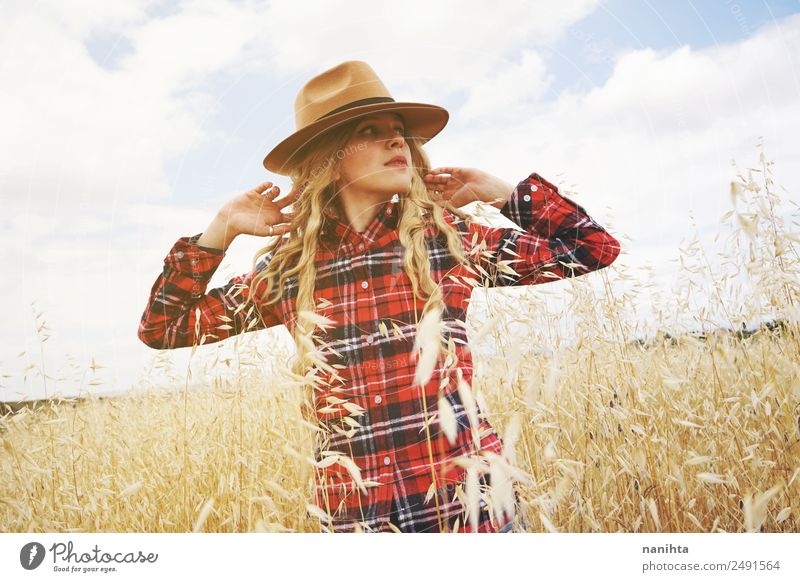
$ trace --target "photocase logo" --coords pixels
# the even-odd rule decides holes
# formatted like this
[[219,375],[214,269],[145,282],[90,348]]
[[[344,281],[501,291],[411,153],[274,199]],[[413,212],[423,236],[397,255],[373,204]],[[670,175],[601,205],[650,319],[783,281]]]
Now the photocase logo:
[[43,545],[37,542],[30,542],[23,546],[20,552],[20,562],[23,568],[27,570],[34,570],[43,562],[45,555],[45,549]]

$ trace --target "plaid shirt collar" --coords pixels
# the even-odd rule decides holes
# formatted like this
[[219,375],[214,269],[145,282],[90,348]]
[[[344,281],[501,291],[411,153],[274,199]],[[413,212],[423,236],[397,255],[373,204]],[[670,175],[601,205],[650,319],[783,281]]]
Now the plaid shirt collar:
[[385,232],[397,229],[399,217],[399,197],[396,193],[391,199],[380,203],[377,213],[364,232],[360,233],[337,217],[334,210],[330,205],[323,210],[323,222],[320,234],[322,240],[328,243],[339,245],[356,245],[363,243],[365,239],[370,243],[376,242]]

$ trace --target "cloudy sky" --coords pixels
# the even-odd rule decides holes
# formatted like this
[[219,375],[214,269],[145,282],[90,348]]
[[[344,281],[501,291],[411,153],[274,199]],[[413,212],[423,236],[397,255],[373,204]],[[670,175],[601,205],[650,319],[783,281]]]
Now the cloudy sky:
[[[625,251],[613,268],[630,277],[610,277],[619,286],[635,287],[640,276],[669,292],[680,247],[697,232],[704,241],[720,231],[720,217],[731,208],[729,185],[738,168],[755,167],[761,143],[787,198],[797,199],[800,174],[796,137],[800,132],[800,17],[797,2],[771,0],[661,1],[586,0],[485,2],[469,1],[378,3],[373,1],[289,2],[220,1],[175,2],[75,0],[30,2],[3,0],[0,27],[0,171],[3,328],[0,332],[0,400],[42,395],[41,378],[23,380],[25,367],[44,363],[53,377],[70,370],[85,380],[91,358],[104,367],[104,387],[124,389],[134,383],[155,354],[136,340],[137,323],[165,253],[177,237],[201,232],[223,201],[267,179],[287,188],[286,178],[267,174],[260,163],[265,153],[294,129],[293,97],[308,78],[346,59],[367,60],[397,99],[433,102],[451,111],[449,126],[427,146],[434,165],[478,166],[514,184],[535,170],[558,185],[622,241]],[[264,241],[238,239],[213,283],[248,268],[252,254]],[[51,333],[42,351],[35,323],[45,320]],[[523,291],[559,293],[559,283]]]

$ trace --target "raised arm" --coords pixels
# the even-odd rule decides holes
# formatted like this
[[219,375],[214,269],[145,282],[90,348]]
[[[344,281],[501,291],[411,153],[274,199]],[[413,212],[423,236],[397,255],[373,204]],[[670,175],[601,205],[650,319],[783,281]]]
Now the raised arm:
[[[149,300],[141,319],[138,332],[139,339],[150,347],[157,349],[169,349],[216,342],[245,331],[254,331],[278,325],[281,321],[275,304],[260,309],[260,316],[244,306],[249,290],[249,284],[252,274],[235,277],[225,285],[206,292],[207,285],[222,260],[224,253],[197,246],[199,236],[179,238],[165,257],[163,271],[156,280],[150,292]],[[265,268],[268,263],[262,259],[257,270]]]
[[164,259],[164,268],[152,287],[147,305],[140,321],[138,336],[146,345],[158,349],[171,349],[219,341],[236,334],[270,327],[282,323],[276,304],[263,307],[257,312],[254,306],[245,306],[252,277],[267,266],[272,257],[272,253],[259,261],[254,273],[235,277],[223,286],[206,292],[209,281],[223,259],[226,250],[238,234],[281,235],[291,230],[289,223],[281,223],[288,217],[280,210],[297,198],[296,192],[274,202],[278,189],[267,182],[235,198],[223,207],[203,234],[179,239]]
[[532,173],[517,185],[501,209],[501,213],[524,230],[480,228],[487,241],[487,248],[493,251],[495,267],[500,260],[518,260],[510,265],[520,277],[496,271],[496,286],[541,284],[560,279],[579,276],[611,265],[622,250],[619,241],[593,220],[583,207],[560,193],[556,187],[536,173]]
[[[462,203],[480,199],[500,208],[501,213],[522,229],[490,227],[473,222],[466,237],[468,244],[474,240],[486,250],[479,264],[489,273],[482,281],[488,286],[536,285],[565,278],[579,276],[608,266],[614,262],[621,250],[619,241],[592,219],[582,206],[560,194],[555,186],[536,173],[531,174],[508,193],[503,190],[505,183],[477,170],[464,169],[456,183],[447,191],[447,178],[437,184],[438,188],[444,187],[445,196],[459,196]],[[515,271],[515,275],[503,267],[497,268],[501,260]],[[460,168],[447,168],[452,171]]]

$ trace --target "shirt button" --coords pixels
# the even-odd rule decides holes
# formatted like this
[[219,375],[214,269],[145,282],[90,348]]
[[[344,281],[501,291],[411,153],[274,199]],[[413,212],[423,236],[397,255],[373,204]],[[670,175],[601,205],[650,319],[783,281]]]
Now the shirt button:
[[386,211],[387,216],[392,214],[392,208],[388,208]]
[[176,256],[177,258],[182,259],[184,256],[184,252],[182,251],[178,251],[176,254]]
[[384,464],[388,466],[391,462],[391,460],[389,456],[385,456],[383,460]]
[[368,281],[363,281],[361,282],[361,286],[363,289],[367,289],[369,285]]
[[367,344],[373,344],[374,340],[375,339],[371,336],[367,336],[366,341]]
[[532,184],[531,183],[530,187],[531,192],[535,192],[539,189],[538,188],[536,185]]
[[525,194],[523,198],[525,202],[529,202],[531,199],[530,195]]
[[380,395],[376,395],[378,396],[375,396],[374,401],[376,404],[380,404],[382,402],[382,398]]
[[359,251],[363,251],[365,248],[364,244],[363,243],[359,243],[358,248]]

